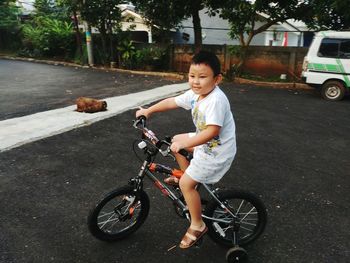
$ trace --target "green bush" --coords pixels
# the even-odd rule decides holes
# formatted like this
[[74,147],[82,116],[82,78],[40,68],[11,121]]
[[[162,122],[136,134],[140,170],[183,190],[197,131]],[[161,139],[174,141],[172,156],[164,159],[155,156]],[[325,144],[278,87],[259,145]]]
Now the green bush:
[[155,46],[151,46],[149,47],[143,48],[136,51],[136,53],[134,57],[134,64],[137,69],[150,70],[159,70],[163,71],[168,69],[169,63],[169,57],[167,49],[161,47]]
[[139,53],[137,53],[134,44],[133,46],[133,42],[128,39],[123,39],[125,40],[121,41],[117,47],[117,49],[119,56],[120,63],[122,67],[129,69],[135,68],[135,63],[138,63],[136,62],[139,58]]
[[72,24],[67,22],[55,19],[48,17],[37,17],[33,24],[26,24],[22,27],[23,39],[24,50],[27,50],[28,53],[37,56],[56,56],[63,57],[72,56],[74,52],[75,45],[74,44],[74,37]]

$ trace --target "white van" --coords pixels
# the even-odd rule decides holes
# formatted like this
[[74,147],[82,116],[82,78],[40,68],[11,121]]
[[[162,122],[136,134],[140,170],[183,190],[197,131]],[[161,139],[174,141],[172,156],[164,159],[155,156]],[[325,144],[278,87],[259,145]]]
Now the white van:
[[341,100],[347,92],[348,94],[350,90],[350,32],[340,31],[323,31],[316,34],[304,60],[302,72],[302,77],[303,81],[313,87],[320,88],[321,94],[325,99],[333,101]]

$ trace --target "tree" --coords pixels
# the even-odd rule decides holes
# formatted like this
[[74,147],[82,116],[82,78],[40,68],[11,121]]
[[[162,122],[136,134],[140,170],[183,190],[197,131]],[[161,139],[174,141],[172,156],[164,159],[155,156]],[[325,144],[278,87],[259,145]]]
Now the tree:
[[19,9],[16,5],[14,0],[0,0],[0,48],[7,48],[10,44],[10,40],[9,36],[12,35],[12,32],[16,32],[18,27],[18,17]]
[[23,41],[24,49],[21,53],[31,56],[59,56],[70,57],[74,50],[73,31],[72,23],[66,8],[58,6],[57,3],[51,0],[35,0],[34,4],[35,12],[31,20],[26,21],[21,27],[21,32],[23,36]]
[[314,16],[312,21],[308,21],[309,26],[318,30],[328,29],[333,30],[343,30],[345,29],[350,30],[350,22],[349,1],[347,0],[311,0],[309,5],[312,5]]
[[[84,20],[89,22],[91,26],[96,27],[99,31],[101,37],[103,53],[108,55],[105,58],[105,62],[111,61],[113,58],[113,44],[112,46],[113,29],[120,28],[120,24],[122,20],[121,9],[117,6],[126,2],[122,0],[85,0],[82,6],[81,11],[82,16]],[[109,51],[107,48],[107,40],[109,45]],[[109,38],[109,42],[107,39],[107,35]]]
[[192,17],[192,20],[194,32],[194,37],[195,51],[197,52],[201,49],[202,45],[202,30],[200,18],[199,11],[205,8],[211,9],[211,4],[206,0],[194,0],[190,1],[186,0],[134,0],[133,2],[136,6],[139,11],[149,20],[150,24],[161,28],[164,30],[169,30],[178,26],[182,20],[187,18]]
[[[230,37],[234,39],[239,39],[241,48],[240,51],[240,61],[236,69],[237,73],[239,74],[246,55],[246,49],[250,44],[254,36],[266,30],[271,26],[277,23],[283,23],[289,19],[302,20],[307,22],[312,20],[312,14],[313,10],[307,1],[293,0],[288,1],[282,0],[269,1],[267,0],[257,0],[253,1],[247,0],[209,0],[213,9],[213,13],[219,13],[220,17],[229,21],[230,27]],[[259,25],[255,22],[261,21]]]
[[17,1],[13,0],[0,0],[0,29],[8,29],[12,27],[14,27],[18,25],[18,20],[17,18],[19,10],[15,3]]
[[167,42],[169,40],[169,36],[170,30],[177,27],[185,15],[182,9],[176,7],[179,1],[157,0],[150,0],[146,1],[142,0],[134,0],[133,3],[136,7],[136,11],[141,14],[145,18],[145,22],[151,27],[155,25],[152,30],[157,34],[159,34],[163,42]]
[[[78,50],[80,59],[84,56],[83,55],[82,40],[78,25],[79,25],[78,17],[78,13],[81,8],[83,4],[81,0],[57,0],[57,2],[58,6],[65,7],[67,8],[67,12],[72,14],[72,16],[74,27],[76,43]],[[83,63],[83,61],[80,62]]]
[[[230,30],[230,36],[233,38],[238,38],[240,42],[241,46],[249,46],[254,36],[266,30],[271,26],[277,23],[282,23],[290,19],[306,21],[312,21],[312,9],[307,1],[293,0],[288,1],[282,0],[269,1],[267,0],[257,0],[253,1],[247,0],[224,0],[222,1],[212,0],[213,4],[217,9],[221,17],[228,20],[231,27]],[[263,22],[257,27],[256,21]],[[265,17],[260,15],[265,13]]]
[[54,5],[53,1],[49,0],[35,0],[34,4],[36,16],[37,15],[43,16],[43,15],[47,16],[51,15],[55,13],[54,6]]

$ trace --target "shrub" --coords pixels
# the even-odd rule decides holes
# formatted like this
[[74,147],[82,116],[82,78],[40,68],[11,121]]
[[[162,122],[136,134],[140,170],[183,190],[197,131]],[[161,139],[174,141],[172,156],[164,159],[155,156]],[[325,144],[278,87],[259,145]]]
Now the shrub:
[[74,40],[73,29],[72,24],[65,21],[55,19],[48,17],[37,17],[33,24],[25,24],[22,28],[24,49],[28,50],[30,52],[34,53],[35,49],[41,56],[61,56],[65,57],[72,54],[74,50]]

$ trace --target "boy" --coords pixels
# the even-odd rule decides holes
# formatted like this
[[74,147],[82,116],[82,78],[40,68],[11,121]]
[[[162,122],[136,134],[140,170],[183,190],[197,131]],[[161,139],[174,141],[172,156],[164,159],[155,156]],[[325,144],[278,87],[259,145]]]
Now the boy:
[[[220,63],[215,54],[207,51],[199,51],[192,59],[189,71],[189,84],[191,89],[179,96],[165,99],[146,109],[140,107],[136,113],[136,117],[143,115],[148,119],[152,113],[161,112],[181,107],[187,110],[191,110],[193,121],[196,127],[196,132],[192,133],[180,134],[173,137],[171,149],[174,153],[181,170],[185,172],[179,181],[174,177],[167,178],[165,182],[171,184],[179,183],[191,216],[191,224],[181,241],[180,248],[188,248],[192,246],[207,232],[207,228],[201,216],[201,203],[199,194],[196,189],[197,183],[205,183],[212,184],[218,182],[229,169],[236,153],[235,123],[230,109],[230,105],[226,96],[217,85],[223,80],[220,71]],[[194,151],[194,156],[190,163],[183,156],[178,153],[182,148],[190,151]]]

